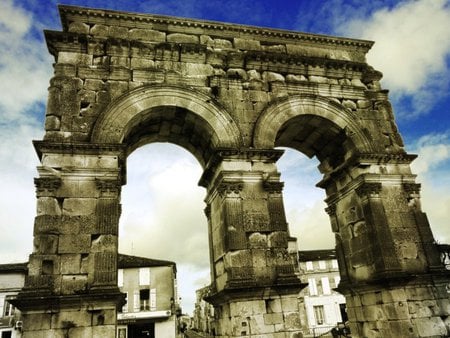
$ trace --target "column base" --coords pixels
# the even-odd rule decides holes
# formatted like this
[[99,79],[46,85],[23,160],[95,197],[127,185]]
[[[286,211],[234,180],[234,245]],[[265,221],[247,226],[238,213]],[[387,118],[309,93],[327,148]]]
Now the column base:
[[398,279],[392,280],[383,284],[365,284],[360,286],[350,285],[339,287],[344,293],[346,297],[347,309],[352,336],[356,338],[361,337],[373,338],[378,337],[388,338],[405,337],[450,337],[450,299],[449,286],[450,281],[448,273],[417,276],[402,280]]
[[42,289],[38,292],[34,292],[30,290],[25,290],[19,293],[18,297],[12,301],[13,305],[21,310],[22,330],[22,338],[66,337],[115,337],[116,331],[117,309],[123,305],[125,301],[125,295],[121,293],[117,287],[107,287],[105,288],[98,288],[90,292],[76,295],[55,295],[45,294]]

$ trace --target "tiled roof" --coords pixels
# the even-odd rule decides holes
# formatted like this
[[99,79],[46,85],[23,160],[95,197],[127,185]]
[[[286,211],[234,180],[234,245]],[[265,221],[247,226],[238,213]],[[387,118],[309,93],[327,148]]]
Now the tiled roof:
[[28,263],[26,262],[22,263],[14,263],[4,264],[0,264],[0,273],[17,272],[22,272],[26,273],[28,269],[27,267]]
[[168,266],[172,266],[176,267],[176,263],[171,261],[163,260],[153,259],[122,254],[119,254],[118,259],[118,268],[130,268],[147,267]]
[[336,250],[334,249],[323,249],[321,250],[310,250],[300,251],[298,252],[299,256],[299,261],[303,262],[306,261],[326,260],[329,259],[336,259]]

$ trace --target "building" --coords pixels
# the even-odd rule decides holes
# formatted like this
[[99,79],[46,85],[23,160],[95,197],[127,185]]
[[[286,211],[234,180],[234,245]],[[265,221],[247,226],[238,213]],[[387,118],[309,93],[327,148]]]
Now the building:
[[27,274],[27,263],[17,263],[15,264],[1,264],[0,267],[0,338],[16,338],[21,337],[21,329],[20,312],[15,309],[13,305],[9,303],[9,300],[17,294],[24,284],[25,275]]
[[214,332],[212,323],[214,319],[214,310],[213,306],[204,300],[204,297],[207,296],[210,291],[210,286],[206,286],[196,291],[196,300],[194,312],[193,317],[193,321],[192,325],[195,330],[203,333],[212,335]]
[[[152,338],[156,337],[173,338],[179,336],[177,315],[182,314],[178,301],[176,278],[176,264],[173,262],[119,254],[118,265],[118,285],[121,291],[126,294],[127,303],[123,306],[122,311],[118,313],[117,324],[117,338]],[[16,264],[0,264],[0,311],[1,315],[0,322],[0,338],[21,338],[21,326],[20,313],[8,300],[14,298],[23,286],[27,272],[27,263],[18,263]]]
[[309,334],[318,335],[329,331],[339,323],[347,321],[345,301],[345,297],[341,294],[333,290],[338,286],[340,279],[339,269],[335,250],[313,250],[309,251],[298,251],[300,276],[302,282],[309,284],[299,293],[299,305],[303,314],[303,321]]
[[176,265],[174,262],[124,255],[120,254],[118,262],[118,285],[121,291],[126,294],[126,303],[118,314],[117,338],[139,338],[143,337],[147,338],[160,337],[175,338],[179,333],[177,317],[181,312],[178,301],[176,278]]

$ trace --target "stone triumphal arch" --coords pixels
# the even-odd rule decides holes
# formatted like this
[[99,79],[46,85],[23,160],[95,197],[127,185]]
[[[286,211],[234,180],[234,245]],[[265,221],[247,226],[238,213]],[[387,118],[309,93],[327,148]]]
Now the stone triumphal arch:
[[184,147],[197,158],[204,171],[199,183],[207,189],[205,214],[208,220],[212,286],[207,300],[215,306],[215,334],[220,337],[301,337],[297,294],[302,287],[288,251],[288,231],[282,199],[283,184],[275,164],[283,152],[275,147],[289,147],[318,158],[323,179],[317,184],[326,191],[327,210],[335,237],[342,279],[338,290],[345,295],[353,337],[435,337],[448,335],[450,304],[446,288],[449,278],[441,262],[427,219],[420,206],[420,187],[409,167],[415,156],[406,153],[395,123],[387,92],[378,84],[382,75],[366,63],[365,57],[373,42],[271,29],[169,17],[60,6],[63,31],[45,31],[48,49],[55,59],[53,76],[50,83],[43,140],[34,143],[41,162],[35,182],[37,193],[37,213],[34,226],[34,249],[29,258],[29,273],[24,287],[15,302],[23,312],[23,337],[114,337],[117,311],[125,300],[117,287],[117,252],[121,186],[126,183],[126,160],[129,153],[141,145],[152,142],[170,142]]

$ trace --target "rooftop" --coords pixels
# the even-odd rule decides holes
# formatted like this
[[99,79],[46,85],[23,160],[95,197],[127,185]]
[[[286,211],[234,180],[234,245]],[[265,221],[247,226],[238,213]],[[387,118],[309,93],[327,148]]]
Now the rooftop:
[[310,250],[300,251],[298,252],[299,256],[299,261],[303,262],[307,261],[328,260],[332,259],[336,259],[336,250],[334,249],[323,249],[321,250]]

